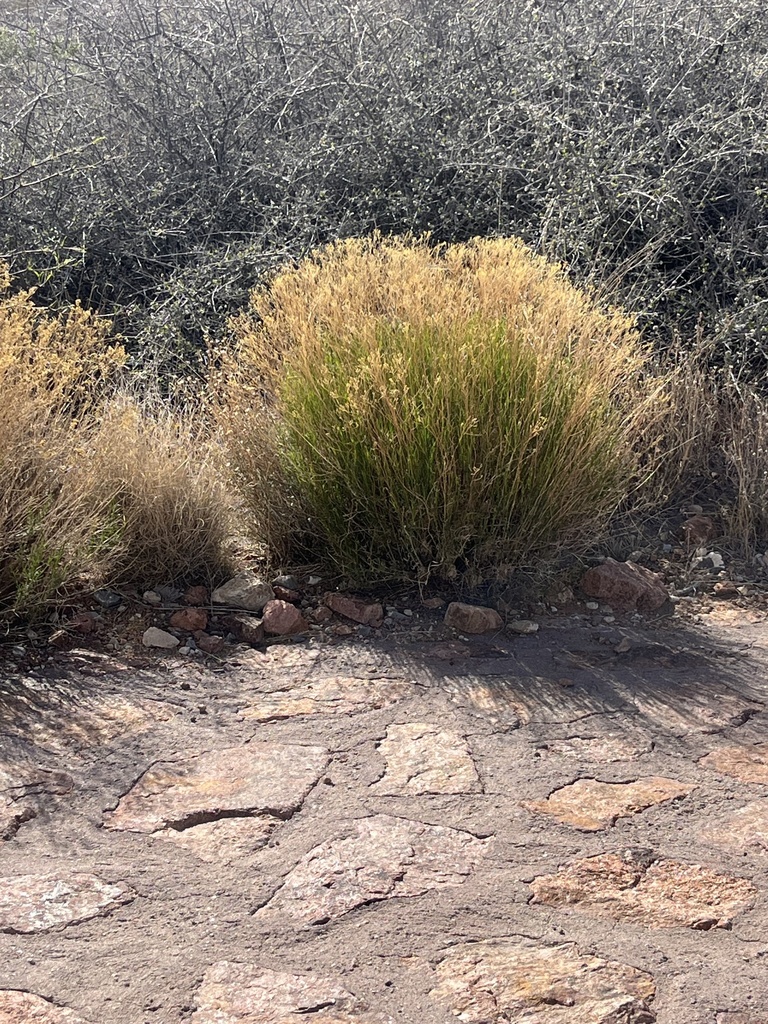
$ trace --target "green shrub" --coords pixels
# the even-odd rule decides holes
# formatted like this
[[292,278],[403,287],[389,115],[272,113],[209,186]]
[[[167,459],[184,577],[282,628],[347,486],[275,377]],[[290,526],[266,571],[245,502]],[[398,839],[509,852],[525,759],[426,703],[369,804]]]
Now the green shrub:
[[[601,311],[560,272],[515,240],[475,241],[466,245],[431,249],[426,241],[374,240],[339,243],[277,276],[270,289],[255,294],[253,314],[236,324],[241,338],[239,376],[230,391],[226,420],[233,462],[246,482],[256,465],[282,458],[285,482],[319,542],[319,551],[352,578],[427,579],[430,575],[490,577],[559,541],[594,529],[625,494],[635,466],[629,440],[639,404],[635,383],[644,358],[630,320],[616,310]],[[253,399],[260,387],[273,394],[278,427],[271,448],[263,437],[263,413],[254,411]],[[260,459],[249,442],[254,419],[261,424]]]

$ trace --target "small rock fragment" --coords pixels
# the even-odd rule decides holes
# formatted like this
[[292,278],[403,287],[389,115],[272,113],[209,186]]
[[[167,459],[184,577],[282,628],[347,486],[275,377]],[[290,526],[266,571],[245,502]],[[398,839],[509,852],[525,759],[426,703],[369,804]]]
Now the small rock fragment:
[[661,577],[644,567],[631,562],[621,563],[609,558],[602,564],[587,570],[581,580],[581,588],[587,596],[609,604],[618,611],[625,612],[631,611],[650,612],[659,609],[668,599],[668,593]]
[[264,642],[264,629],[262,620],[241,614],[228,614],[221,619],[223,626],[231,632],[238,641],[252,645],[257,645]]
[[112,590],[104,589],[93,591],[93,599],[103,608],[109,610],[117,608],[122,603],[122,599],[121,595]]
[[274,592],[271,586],[262,580],[252,571],[248,570],[231,579],[213,591],[212,598],[213,603],[226,605],[254,612],[260,612],[268,602],[274,598]]
[[198,630],[206,630],[208,622],[208,614],[202,608],[188,607],[174,612],[169,619],[170,627],[190,632],[194,632]]
[[271,600],[264,606],[262,623],[265,632],[272,635],[285,636],[305,632],[308,628],[308,623],[300,611],[292,604],[283,600]]
[[446,793],[451,794],[478,792],[480,788],[478,776],[466,739],[458,730],[441,728],[429,723],[390,724],[385,738],[379,745],[379,754],[385,759],[387,767],[384,776],[371,787],[371,792],[378,795],[416,795]]
[[431,610],[436,610],[445,606],[445,601],[440,597],[434,596],[429,598],[425,598],[422,602],[422,607]]
[[334,612],[360,624],[367,625],[377,628],[381,626],[384,618],[384,611],[382,605],[377,602],[371,602],[349,595],[327,591],[323,598],[323,603]]
[[163,630],[153,626],[148,628],[143,634],[142,639],[143,646],[150,648],[173,649],[179,646],[180,640],[171,634]]
[[223,638],[219,636],[209,634],[201,630],[197,630],[194,634],[195,641],[199,649],[207,654],[217,654],[224,650],[226,644]]
[[507,627],[510,631],[519,635],[531,635],[537,633],[539,629],[539,624],[531,620],[516,620],[508,623]]
[[161,605],[163,600],[160,594],[153,590],[148,590],[143,593],[142,598],[145,603],[155,607]]
[[476,634],[480,634],[501,629],[504,623],[496,610],[488,607],[471,605],[459,602],[451,602],[446,610],[444,621],[446,625],[461,632]]
[[302,596],[300,592],[277,586],[274,587],[275,598],[279,600],[286,601],[297,605],[301,600]]
[[188,588],[182,596],[182,600],[186,605],[199,607],[207,604],[209,599],[208,590],[204,585],[196,585]]
[[281,575],[275,578],[272,582],[272,586],[281,588],[292,591],[300,591],[301,587],[297,578],[293,575],[287,574],[289,575]]

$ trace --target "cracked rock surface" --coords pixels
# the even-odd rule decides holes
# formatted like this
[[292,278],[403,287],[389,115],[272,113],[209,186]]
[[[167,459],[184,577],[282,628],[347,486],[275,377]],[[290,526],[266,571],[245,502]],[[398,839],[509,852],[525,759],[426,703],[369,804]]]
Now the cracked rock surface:
[[208,660],[138,648],[130,658],[83,649],[57,653],[45,668],[0,680],[0,1024],[529,1024],[765,1024],[768,976],[768,632],[763,615],[718,603],[706,621],[667,619],[653,625],[619,617],[609,628],[564,615],[541,620],[537,633],[452,634],[439,610],[416,610],[401,627],[367,625],[361,635],[285,638],[261,651],[237,646]]

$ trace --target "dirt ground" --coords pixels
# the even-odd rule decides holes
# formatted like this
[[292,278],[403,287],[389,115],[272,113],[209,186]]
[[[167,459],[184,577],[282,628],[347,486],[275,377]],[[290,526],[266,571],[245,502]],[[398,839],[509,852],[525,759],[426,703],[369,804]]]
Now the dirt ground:
[[422,613],[398,633],[277,644],[262,652],[241,647],[205,663],[154,653],[128,659],[80,649],[59,655],[42,669],[0,680],[0,1023],[5,1024],[202,1024],[315,1022],[319,1024],[440,1024],[457,1019],[475,1024],[766,1024],[768,995],[768,630],[764,614],[723,604],[703,616],[596,625],[573,616],[550,617],[535,636],[449,637],[437,613]]

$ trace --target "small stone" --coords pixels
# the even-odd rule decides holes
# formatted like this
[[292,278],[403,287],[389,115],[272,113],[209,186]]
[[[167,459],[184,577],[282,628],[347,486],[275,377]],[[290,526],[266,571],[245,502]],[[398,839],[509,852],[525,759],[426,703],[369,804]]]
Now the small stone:
[[330,632],[334,635],[342,637],[346,637],[354,635],[355,629],[347,623],[339,623],[329,628]]
[[189,606],[199,607],[208,604],[209,600],[208,588],[203,585],[196,585],[188,588],[182,596],[183,603]]
[[360,624],[367,625],[377,628],[382,625],[384,614],[383,606],[377,602],[369,602],[353,596],[328,591],[323,598],[323,603],[334,612]]
[[208,620],[208,615],[206,611],[200,608],[192,607],[188,607],[174,612],[171,616],[169,622],[171,627],[177,629],[190,632],[203,631],[207,628]]
[[582,953],[574,944],[550,945],[527,938],[515,937],[458,944],[447,950],[436,969],[437,985],[429,994],[445,1006],[464,1024],[503,1024],[509,1022],[544,1024],[650,1024],[657,1018],[649,1008],[656,994],[652,975],[621,963]]
[[385,760],[387,767],[383,778],[371,787],[371,792],[377,795],[417,795],[446,793],[453,794],[476,792],[480,790],[479,780],[466,739],[458,730],[446,729],[427,723],[408,723],[388,726],[385,740],[379,744],[378,752]]
[[212,602],[259,613],[268,602],[274,598],[274,592],[271,586],[262,580],[252,571],[245,571],[214,590],[212,596]]
[[501,629],[504,623],[496,610],[488,607],[471,605],[459,602],[451,602],[446,610],[444,621],[446,625],[461,632],[473,634],[480,634]]
[[609,604],[618,611],[623,612],[635,611],[650,612],[659,609],[668,599],[668,593],[661,577],[644,567],[628,561],[621,563],[609,558],[605,562],[588,570],[581,579],[581,588],[587,596]]
[[285,914],[309,924],[317,924],[341,917],[356,907],[387,899],[418,896],[431,890],[462,885],[471,876],[487,852],[488,841],[478,839],[467,832],[387,815],[376,815],[347,823],[340,835],[310,850],[287,876],[283,885],[268,904],[257,915]]
[[592,601],[587,601],[585,604],[586,609],[592,611],[598,611],[600,606],[598,602]]
[[750,783],[768,785],[768,743],[759,743],[751,745],[724,747],[714,751],[704,757],[699,764],[733,777],[744,783]]
[[0,990],[0,1024],[87,1024],[84,1020],[68,1008],[58,1006],[32,993],[16,990]]
[[523,620],[516,620],[508,623],[507,627],[510,631],[519,635],[532,635],[538,632],[539,628],[539,624],[531,620],[521,619]]
[[308,580],[308,586],[316,586],[323,581],[321,576],[311,575]]
[[327,622],[331,620],[333,616],[331,609],[324,605],[320,605],[308,613],[308,616],[311,621],[319,625]]
[[238,641],[254,646],[264,642],[264,629],[262,620],[243,614],[228,614],[221,619],[223,626],[233,634]]
[[103,608],[108,610],[115,609],[122,603],[122,599],[121,595],[112,590],[104,589],[93,591],[93,599]]
[[627,851],[623,854],[606,854],[575,861],[554,873],[540,876],[533,881],[534,902],[556,907],[574,907],[596,916],[642,923],[652,927],[687,927],[699,930],[730,927],[734,916],[752,903],[758,891],[745,879],[720,874],[700,865],[667,860],[655,860],[641,852]]
[[302,596],[300,592],[284,588],[279,586],[274,587],[275,598],[279,600],[285,601],[290,603],[297,604],[301,602]]
[[614,652],[619,654],[628,653],[632,648],[632,643],[630,639],[625,636],[621,640],[614,648]]
[[264,630],[267,634],[285,636],[305,632],[308,628],[308,623],[299,610],[291,603],[281,600],[271,600],[264,606],[262,623]]
[[711,517],[697,514],[686,520],[681,528],[686,541],[690,545],[694,547],[699,547],[714,539],[717,534],[717,529],[713,520]]
[[135,893],[125,883],[109,884],[92,874],[77,872],[66,876],[53,874],[12,876],[3,878],[3,884],[0,888],[0,931],[14,934],[44,932],[103,915],[135,898]]
[[272,580],[272,586],[281,588],[292,591],[300,591],[301,587],[297,578],[293,575],[281,575]]
[[526,801],[521,805],[528,810],[548,815],[565,824],[587,831],[596,831],[613,825],[617,818],[633,815],[659,803],[682,798],[691,792],[695,786],[660,777],[651,777],[628,783],[605,783],[592,779],[580,779],[555,791],[543,801]]
[[98,622],[96,615],[90,612],[82,612],[73,617],[67,624],[67,629],[78,633],[81,635],[90,635],[96,631]]
[[445,601],[439,597],[436,596],[424,599],[421,606],[429,610],[435,610],[443,608],[445,605]]
[[142,598],[145,603],[153,606],[157,606],[161,605],[163,600],[160,594],[153,590],[148,590],[143,593]]
[[735,582],[728,580],[715,583],[713,589],[716,596],[723,598],[737,596],[739,593],[739,589]]
[[142,645],[149,648],[173,649],[179,646],[180,640],[171,634],[154,626],[149,628],[142,634]]
[[219,636],[209,634],[201,630],[195,632],[194,637],[197,645],[200,650],[207,654],[217,654],[224,650],[226,644],[223,638]]

